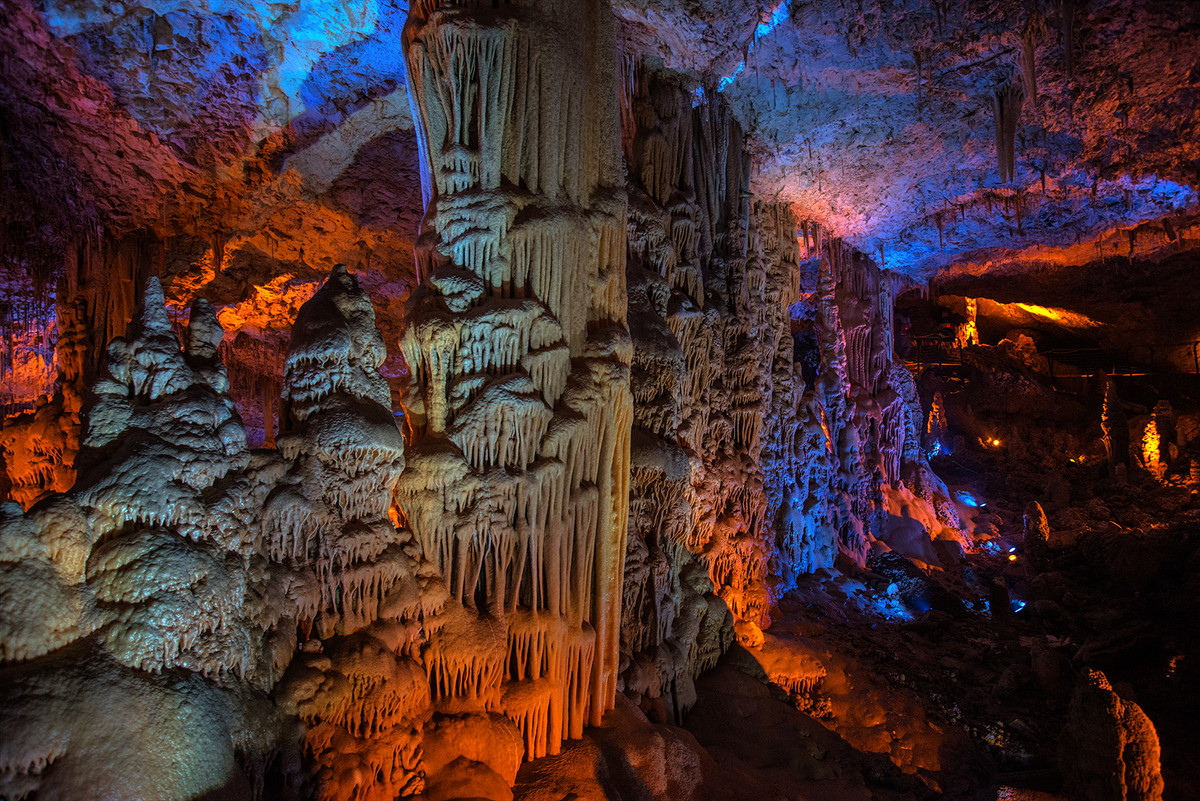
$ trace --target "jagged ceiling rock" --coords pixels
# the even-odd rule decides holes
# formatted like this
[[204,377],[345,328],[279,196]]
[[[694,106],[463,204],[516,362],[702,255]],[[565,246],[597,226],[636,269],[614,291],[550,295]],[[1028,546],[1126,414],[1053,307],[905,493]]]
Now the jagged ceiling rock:
[[[989,4],[742,0],[614,0],[627,56],[645,56],[692,77],[697,92],[724,92],[748,131],[757,160],[753,189],[791,203],[799,219],[816,221],[892,268],[922,276],[966,258],[986,262],[1003,248],[1018,254],[1034,246],[1064,247],[1196,206],[1200,77],[1193,54],[1200,45],[1200,10],[1185,0],[1156,3],[1104,0],[1089,4],[1000,0]],[[308,193],[328,192],[362,148],[382,135],[411,129],[398,36],[409,11],[407,0],[371,0],[355,5],[313,0],[282,6],[256,2],[156,0],[120,5],[74,0],[47,4],[40,13],[20,2],[10,6],[9,42],[33,70],[6,63],[5,87],[14,162],[53,175],[72,218],[113,220],[134,228],[166,219],[235,218],[245,227],[245,186],[253,207],[279,203],[296,189],[263,179],[262,171],[291,166]],[[996,137],[995,97],[1007,86],[1013,162],[1011,179],[998,157],[1009,137]],[[51,131],[41,143],[33,131]]]
[[345,115],[356,94],[367,94],[380,85],[395,82],[401,72],[399,53],[378,43],[397,33],[407,13],[407,2],[340,3],[329,0],[308,0],[285,4],[230,0],[191,2],[187,0],[149,0],[135,4],[114,4],[80,0],[45,4],[44,16],[52,31],[74,43],[87,73],[107,83],[133,116],[171,142],[187,145],[191,124],[252,122],[261,126],[282,125],[300,115],[321,116]]
[[[24,223],[34,244],[51,251],[65,248],[61,240],[99,226],[119,232],[148,227],[167,233],[254,230],[272,210],[327,192],[355,160],[358,150],[382,135],[412,129],[398,44],[408,5],[405,1],[344,4],[312,0],[294,4],[166,1],[108,4],[84,0],[33,5],[22,0],[6,5],[0,41],[13,57],[0,66],[6,153],[5,193],[29,202],[30,209],[5,208],[5,224]],[[54,241],[38,242],[39,228],[53,228]]]
[[[769,10],[758,4],[678,4],[673,15],[664,3],[618,3],[618,13],[651,52],[687,52],[664,56],[667,65],[692,72],[702,83],[710,69],[749,131],[757,159],[754,189],[791,202],[799,218],[815,220],[892,268],[923,275],[970,255],[1040,245],[1063,246],[1092,239],[1105,231],[1171,215],[1196,205],[1200,75],[1193,56],[1200,44],[1197,6],[1183,1],[1148,4],[1116,0],[1074,8],[1066,26],[1062,4],[1005,2],[916,4],[785,0]],[[1003,181],[998,161],[994,99],[1003,84],[1025,96],[1015,130],[1013,177]],[[729,50],[741,50],[741,62],[729,65]]]
[[770,23],[777,0],[627,0],[614,0],[614,11],[624,24],[623,34],[628,49],[638,50],[661,57],[667,68],[704,76],[726,75],[734,70],[755,38],[758,26]]

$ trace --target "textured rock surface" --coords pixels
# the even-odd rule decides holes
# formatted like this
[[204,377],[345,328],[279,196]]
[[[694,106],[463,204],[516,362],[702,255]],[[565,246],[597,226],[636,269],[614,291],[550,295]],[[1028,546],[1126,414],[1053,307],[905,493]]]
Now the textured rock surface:
[[1137,704],[1122,699],[1113,690],[1104,674],[1097,671],[1085,671],[1072,697],[1068,719],[1060,740],[1060,758],[1069,788],[1074,795],[1091,799],[1144,799],[1154,801],[1162,798],[1163,784],[1159,766],[1159,741],[1153,726]]
[[[1137,618],[1158,602],[1194,620],[1190,495],[1200,478],[1196,417],[1187,397],[1152,397],[1111,377],[1102,396],[1065,400],[1049,386],[1043,344],[1070,335],[1113,348],[1170,337],[1165,360],[1189,368],[1196,219],[1196,10],[1184,2],[928,4],[629,0],[95,3],[11,1],[0,12],[0,332],[0,457],[0,725],[0,796],[299,799],[918,797],[992,792],[994,772],[1057,774],[1049,721],[1065,708],[1073,668],[1104,670],[1152,690],[1146,710],[1163,728],[1164,770],[1190,788],[1178,714],[1163,699],[1195,674],[1186,637]],[[1068,789],[1111,798],[1158,798],[1158,743],[1149,716],[1085,672],[1059,754]],[[906,365],[924,321],[955,360],[947,372]],[[1138,306],[1147,275],[1172,297]]]

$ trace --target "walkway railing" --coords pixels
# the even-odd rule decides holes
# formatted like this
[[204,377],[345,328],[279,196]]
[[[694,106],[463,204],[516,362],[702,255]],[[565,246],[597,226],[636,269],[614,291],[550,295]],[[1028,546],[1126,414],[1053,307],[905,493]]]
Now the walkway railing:
[[[1110,375],[1126,377],[1188,373],[1200,376],[1200,340],[1173,343],[1135,344],[1120,349],[1086,348],[1056,348],[1038,352],[1047,360],[1051,383],[1076,379],[1089,379],[1099,375]],[[912,337],[905,363],[917,375],[925,368],[962,365],[963,359],[962,348],[956,341],[937,336]]]
[[1131,377],[1186,372],[1180,367],[1187,364],[1193,373],[1200,376],[1200,340],[1176,343],[1134,344],[1122,349],[1109,350],[1097,348],[1055,349],[1045,350],[1040,354],[1048,359],[1051,382],[1058,378],[1090,378],[1100,374]]
[[924,367],[939,366],[962,365],[962,349],[956,340],[931,335],[911,338],[908,353],[905,360],[909,367],[919,374]]

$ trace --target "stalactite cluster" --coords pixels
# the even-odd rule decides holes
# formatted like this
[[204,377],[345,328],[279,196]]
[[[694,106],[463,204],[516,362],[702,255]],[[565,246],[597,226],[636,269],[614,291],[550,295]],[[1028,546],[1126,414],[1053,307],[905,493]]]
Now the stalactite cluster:
[[[732,631],[725,609],[731,610],[738,634],[753,643],[757,628],[769,626],[772,604],[801,574],[832,565],[839,552],[865,563],[873,535],[884,535],[882,488],[928,472],[919,445],[922,417],[911,374],[893,359],[892,306],[900,280],[839,241],[803,225],[805,252],[819,261],[817,291],[804,296],[800,283],[800,227],[788,208],[751,197],[743,135],[718,94],[696,105],[681,78],[634,61],[627,62],[622,115],[630,164],[628,291],[633,352],[634,441],[622,636],[622,686],[626,693],[679,717],[694,700],[693,681],[728,645]],[[790,307],[799,302],[815,316],[820,365],[814,384],[806,387],[790,333]],[[930,501],[946,502],[944,486],[923,489]]]
[[[153,272],[159,244],[149,234],[139,233],[118,238],[82,236],[69,243],[53,300],[47,290],[26,293],[19,287],[11,287],[7,314],[0,324],[9,353],[0,374],[11,386],[5,398],[7,410],[32,410],[6,420],[0,428],[0,452],[9,487],[6,495],[27,508],[49,493],[68,491],[75,479],[74,455],[79,441],[79,414],[87,386],[96,378],[109,340],[124,336],[139,299],[137,290]],[[32,407],[44,393],[43,404],[33,412]]]
[[420,285],[410,302],[401,347],[414,379],[406,411],[416,439],[396,495],[400,510],[451,592],[442,626],[431,629],[427,661],[439,715],[503,713],[519,727],[529,758],[557,752],[563,739],[580,736],[586,723],[598,723],[615,694],[630,443],[629,340],[625,322],[625,205],[620,166],[612,21],[601,3],[582,0],[566,3],[524,2],[494,10],[485,4],[425,2],[412,9],[405,33],[427,206],[418,258]]
[[220,355],[229,375],[230,393],[238,408],[251,443],[255,445],[274,446],[279,420],[279,399],[283,390],[282,384],[287,346],[286,338],[267,332],[257,337],[240,332],[231,338],[227,338],[220,344]]

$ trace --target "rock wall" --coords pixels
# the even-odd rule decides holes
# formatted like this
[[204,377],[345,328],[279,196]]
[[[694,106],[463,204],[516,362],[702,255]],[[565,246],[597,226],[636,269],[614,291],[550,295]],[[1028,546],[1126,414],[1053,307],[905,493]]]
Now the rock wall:
[[[634,346],[631,383],[634,399],[629,535],[626,557],[622,633],[622,689],[647,707],[679,719],[694,700],[693,680],[719,658],[735,631],[751,643],[769,626],[772,606],[800,575],[833,566],[839,554],[863,565],[875,538],[886,536],[885,488],[931,475],[918,445],[922,419],[912,376],[893,356],[892,305],[900,279],[843,244],[804,224],[803,257],[798,223],[788,206],[757,198],[749,192],[751,163],[740,125],[713,87],[690,88],[683,77],[628,58],[623,86],[623,139],[629,163],[629,324]],[[800,341],[792,336],[793,319],[810,321],[816,341],[816,372],[805,384]]]

